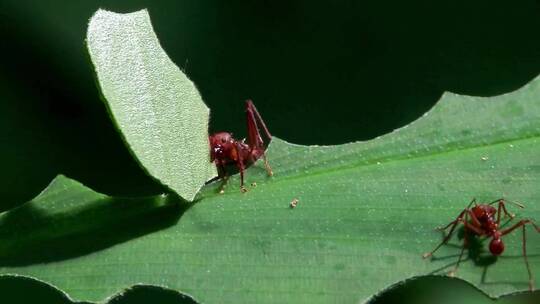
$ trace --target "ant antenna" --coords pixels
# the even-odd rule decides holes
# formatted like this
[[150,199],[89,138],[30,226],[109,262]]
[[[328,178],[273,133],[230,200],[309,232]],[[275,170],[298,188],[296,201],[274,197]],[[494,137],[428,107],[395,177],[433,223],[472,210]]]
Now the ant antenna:
[[518,202],[512,201],[507,201],[505,202],[511,203],[518,207],[522,209],[526,207],[522,204]]
[[488,204],[491,205],[497,203],[502,201],[502,202],[506,203],[510,203],[520,208],[524,208],[526,207],[522,204],[518,202],[514,201],[510,201],[503,198],[500,198]]

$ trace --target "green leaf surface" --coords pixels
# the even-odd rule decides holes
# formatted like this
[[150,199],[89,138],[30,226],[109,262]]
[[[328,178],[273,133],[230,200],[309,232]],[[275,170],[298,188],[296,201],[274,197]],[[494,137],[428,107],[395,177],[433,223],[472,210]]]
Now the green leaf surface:
[[208,143],[208,126],[209,112],[195,86],[168,57],[161,47],[151,25],[150,19],[146,10],[125,14],[119,14],[102,10],[98,10],[90,21],[87,34],[87,43],[90,56],[96,72],[100,88],[112,117],[131,151],[147,172],[187,200],[191,201],[206,181],[217,175],[215,167],[209,160]]
[[[203,303],[353,303],[364,302],[383,290],[408,278],[430,274],[446,274],[456,262],[462,241],[456,236],[429,261],[420,256],[434,247],[443,237],[433,228],[450,222],[475,197],[483,202],[503,197],[526,204],[523,210],[508,206],[518,216],[540,221],[540,77],[527,85],[512,93],[488,98],[461,96],[447,92],[433,109],[412,124],[373,140],[336,146],[297,146],[275,138],[269,148],[268,155],[275,174],[270,179],[259,162],[246,171],[247,183],[257,182],[245,195],[240,192],[237,176],[231,178],[224,194],[217,194],[218,183],[205,187],[191,207],[186,210],[173,198],[165,196],[141,199],[119,200],[102,195],[61,176],[35,200],[0,216],[0,274],[15,274],[33,277],[56,286],[77,300],[100,301],[132,285],[141,283],[162,286],[186,293]],[[528,278],[521,253],[521,235],[519,231],[505,237],[506,251],[499,259],[490,259],[484,242],[467,254],[456,276],[470,282],[493,297],[528,289]],[[540,278],[540,234],[528,229],[527,248],[533,276]],[[289,203],[298,198],[298,206],[291,210]]]

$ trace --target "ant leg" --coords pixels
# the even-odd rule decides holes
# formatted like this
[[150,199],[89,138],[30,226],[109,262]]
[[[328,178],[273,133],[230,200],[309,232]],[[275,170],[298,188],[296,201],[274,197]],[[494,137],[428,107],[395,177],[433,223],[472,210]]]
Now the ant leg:
[[248,136],[248,144],[252,150],[260,150],[264,151],[264,142],[261,136],[259,129],[259,124],[260,124],[269,140],[271,139],[271,135],[265,125],[251,100],[246,100],[246,117]]
[[470,226],[467,221],[463,221],[463,216],[467,213],[471,215],[473,222],[476,227],[469,228],[477,233],[479,232],[477,226],[481,226],[478,220],[470,210],[470,208],[474,203],[476,206],[476,198],[473,198],[467,207],[460,213],[456,219],[444,227],[436,229],[441,230],[445,230],[450,227],[451,228],[448,234],[444,238],[441,243],[440,243],[430,252],[425,253],[422,255],[424,259],[425,258],[431,257],[440,247],[448,242],[452,235],[458,223],[460,222],[464,222],[464,224]]
[[240,168],[241,185],[240,188],[241,188],[241,192],[245,193],[246,191],[247,193],[247,189],[244,186],[244,169],[245,171],[243,164]]
[[[463,255],[465,250],[469,245],[469,239],[471,231],[478,235],[483,235],[486,233],[481,229],[481,224],[474,214],[470,209],[466,209],[465,217],[466,218],[462,219],[464,226],[464,242],[457,262],[453,270],[449,272],[449,276],[453,277],[457,271],[460,264],[463,259]],[[472,223],[469,223],[469,215],[471,218]]]
[[216,165],[218,172],[218,178],[222,179],[222,181],[218,191],[221,195],[222,194],[224,193],[224,189],[228,181],[228,175],[224,164],[221,162],[216,161]]
[[463,222],[464,226],[468,229],[471,230],[478,235],[480,235],[480,236],[485,234],[485,231],[481,228],[482,226],[481,224],[474,214],[469,208],[467,211],[467,215],[471,217],[472,224],[468,222],[468,218],[464,221]]
[[469,226],[468,228],[474,231],[475,233],[480,234],[481,234],[481,231],[478,229],[481,229],[482,225],[474,213],[469,209],[467,209],[467,214],[471,217],[472,225],[467,222],[469,221],[465,221],[464,224]]
[[243,193],[247,192],[247,190],[244,186],[244,173],[245,167],[243,161],[239,161],[238,163],[238,167],[239,169],[241,182],[240,189]]
[[247,192],[247,190],[244,186],[244,176],[245,166],[244,161],[241,150],[241,149],[238,143],[236,146],[238,158],[237,161],[237,165],[239,170],[241,182],[240,189],[243,193]]
[[[468,237],[469,232],[468,231],[467,229],[468,225],[464,225],[464,241],[458,260],[453,270],[448,273],[448,274],[450,277],[454,277],[457,271],[461,261],[462,260],[465,249],[466,248],[469,246]],[[465,218],[464,223],[467,223],[468,221],[468,213],[469,212],[465,213]]]
[[520,208],[524,208],[524,204],[523,206],[521,203],[510,201],[505,200],[504,198],[500,198],[500,199],[495,200],[489,203],[489,205],[494,205],[492,204],[503,202],[504,204],[509,203],[511,203],[515,205]]
[[[467,214],[470,216],[473,223],[473,225],[470,225],[467,221],[463,221],[464,225],[468,225],[469,226],[468,228],[480,234],[482,232],[479,230],[477,230],[477,227],[481,227],[481,223],[470,209],[465,209]],[[455,219],[457,220],[450,222],[447,226],[443,227],[438,227],[437,230],[441,230],[443,231],[445,230],[457,221],[459,221],[459,219]]]
[[430,252],[425,253],[421,256],[424,258],[427,258],[432,256],[434,252],[436,252],[442,245],[446,244],[453,234],[454,231],[457,225],[461,220],[467,209],[464,209],[458,216],[455,220],[449,223],[446,227],[442,228],[443,231],[449,227],[451,227],[450,231],[449,232],[437,246]]
[[251,100],[246,100],[246,107],[248,111],[252,113],[251,115],[259,121],[263,130],[264,131],[266,136],[270,139],[272,138],[272,136],[269,131],[256,108]]
[[[457,222],[460,216],[459,215],[457,219],[456,217],[456,220],[450,222],[450,223],[443,227],[438,227],[435,229],[443,231],[447,229],[449,227]],[[472,205],[475,204],[476,206],[476,198],[473,198],[472,200],[467,207],[460,215],[463,215],[465,211],[465,210],[469,210]],[[474,215],[473,216],[474,220],[478,221]]]
[[[451,222],[446,226],[438,229],[440,230],[444,230],[451,226],[449,233],[444,237],[443,241],[436,246],[431,252],[425,253],[423,254],[423,258],[427,258],[432,256],[434,252],[438,250],[441,246],[447,243],[451,237],[458,223],[461,222],[469,229],[477,234],[481,235],[485,234],[483,230],[480,229],[481,225],[480,223],[474,214],[470,209],[466,208],[461,212],[455,220]],[[463,217],[468,215],[471,216],[473,223],[471,224],[468,223],[468,220],[463,220]],[[473,200],[469,206],[475,201]]]
[[498,199],[497,199],[489,203],[488,205],[492,205],[496,203],[505,202],[505,199],[504,198],[500,198]]
[[540,234],[540,227],[535,224],[535,223],[528,219],[523,219],[525,220],[520,220],[519,222],[508,228],[504,230],[500,231],[501,235],[502,236],[506,235],[510,233],[514,230],[518,228],[527,224],[531,224]]
[[261,156],[263,157],[265,166],[268,176],[272,176],[273,172],[268,162],[265,152],[264,142],[260,134],[259,125],[262,129],[269,142],[271,140],[272,136],[266,126],[260,115],[251,100],[246,100],[246,115],[248,134],[248,144],[252,152],[253,156],[255,160]]
[[507,235],[517,228],[522,227],[523,234],[522,235],[522,248],[524,260],[525,262],[529,277],[529,290],[532,291],[533,289],[533,279],[529,264],[528,259],[526,252],[526,231],[525,226],[526,224],[530,224],[535,228],[538,233],[540,233],[540,227],[530,220],[526,219],[527,220],[521,220],[513,226],[501,231],[501,236]]
[[215,163],[218,173],[218,178],[223,178],[227,176],[227,172],[226,172],[224,164],[220,161],[216,160]]
[[508,212],[505,205],[505,201],[502,199],[500,199],[498,204],[497,219],[497,225],[501,224],[500,223],[501,215],[501,209],[504,213],[506,217],[507,216],[511,219],[512,219],[516,216],[513,214]]
[[450,223],[443,227],[437,227],[436,230],[443,231],[444,231],[448,228],[453,225],[458,221],[456,220],[452,221]]
[[534,286],[533,279],[532,272],[531,272],[527,256],[526,251],[526,232],[525,225],[522,225],[522,247],[523,255],[526,266],[528,272],[529,280],[529,289],[532,293],[533,289],[533,284]]
[[268,176],[273,176],[273,172],[272,169],[269,164],[265,153],[263,151],[263,154],[262,154],[264,162],[265,168],[267,172]]

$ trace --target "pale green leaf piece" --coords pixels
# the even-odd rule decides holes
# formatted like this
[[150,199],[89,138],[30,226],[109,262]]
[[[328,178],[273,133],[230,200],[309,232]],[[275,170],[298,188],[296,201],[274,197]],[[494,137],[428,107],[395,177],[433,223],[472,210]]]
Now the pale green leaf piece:
[[217,175],[215,167],[209,160],[208,128],[209,112],[194,84],[187,77],[170,59],[161,47],[152,27],[148,12],[144,10],[127,14],[120,14],[99,9],[90,20],[87,35],[87,44],[90,56],[96,72],[100,88],[112,117],[132,153],[149,175],[155,178],[185,199],[191,201],[206,181]]
[[[410,125],[372,140],[335,146],[298,146],[274,138],[267,152],[275,175],[269,178],[260,162],[249,168],[246,175],[249,192],[239,192],[237,175],[231,178],[224,194],[218,194],[218,183],[205,186],[191,207],[164,196],[136,199],[114,199],[98,193],[62,176],[33,201],[0,215],[0,274],[29,276],[56,286],[75,300],[99,302],[136,284],[157,285],[189,294],[202,303],[363,303],[388,287],[413,277],[431,274],[446,275],[456,263],[463,240],[457,234],[430,259],[423,259],[422,254],[431,250],[442,240],[442,234],[434,229],[453,220],[474,197],[485,203],[501,197],[524,204],[525,209],[507,206],[517,217],[540,221],[540,77],[516,91],[495,97],[472,97],[446,93],[433,109]],[[528,290],[528,276],[522,256],[522,236],[519,230],[504,237],[507,249],[499,259],[492,259],[487,251],[487,241],[480,240],[466,256],[455,277],[468,281],[492,297]],[[533,276],[540,282],[540,234],[527,226],[527,248]],[[298,200],[296,208],[289,207],[294,198]]]

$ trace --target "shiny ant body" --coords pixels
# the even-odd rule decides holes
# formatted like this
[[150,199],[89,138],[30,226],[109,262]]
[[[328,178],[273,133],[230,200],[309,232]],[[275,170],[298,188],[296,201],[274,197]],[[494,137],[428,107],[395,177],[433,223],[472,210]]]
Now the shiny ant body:
[[[269,165],[265,154],[265,150],[272,137],[260,115],[251,100],[246,100],[246,115],[248,136],[247,143],[243,140],[236,140],[231,133],[225,132],[218,132],[209,136],[210,150],[211,161],[215,163],[218,171],[218,177],[225,181],[228,175],[226,167],[230,165],[235,165],[238,169],[240,173],[241,184],[240,186],[242,193],[247,191],[244,185],[244,173],[245,169],[255,162],[261,157],[263,157],[266,170],[269,176],[274,175]],[[261,128],[267,141],[266,145],[261,135],[260,128]]]
[[[474,198],[466,209],[460,212],[457,218],[444,227],[437,228],[443,231],[451,227],[449,232],[439,244],[430,252],[424,254],[423,258],[431,257],[440,247],[448,242],[459,223],[462,223],[464,227],[464,242],[457,264],[449,274],[451,277],[455,274],[462,259],[464,251],[468,244],[469,233],[479,236],[484,236],[491,239],[489,246],[489,250],[493,256],[498,256],[503,253],[505,246],[502,237],[521,227],[523,232],[522,237],[522,251],[529,277],[529,289],[533,291],[533,277],[530,268],[526,252],[526,235],[525,224],[531,224],[540,234],[540,228],[535,223],[528,219],[523,219],[508,228],[502,229],[500,225],[501,217],[502,212],[512,220],[515,216],[508,212],[506,208],[507,201],[502,198],[486,204],[477,204]],[[523,208],[521,204],[515,203],[518,207]],[[498,204],[497,209],[492,205]]]

